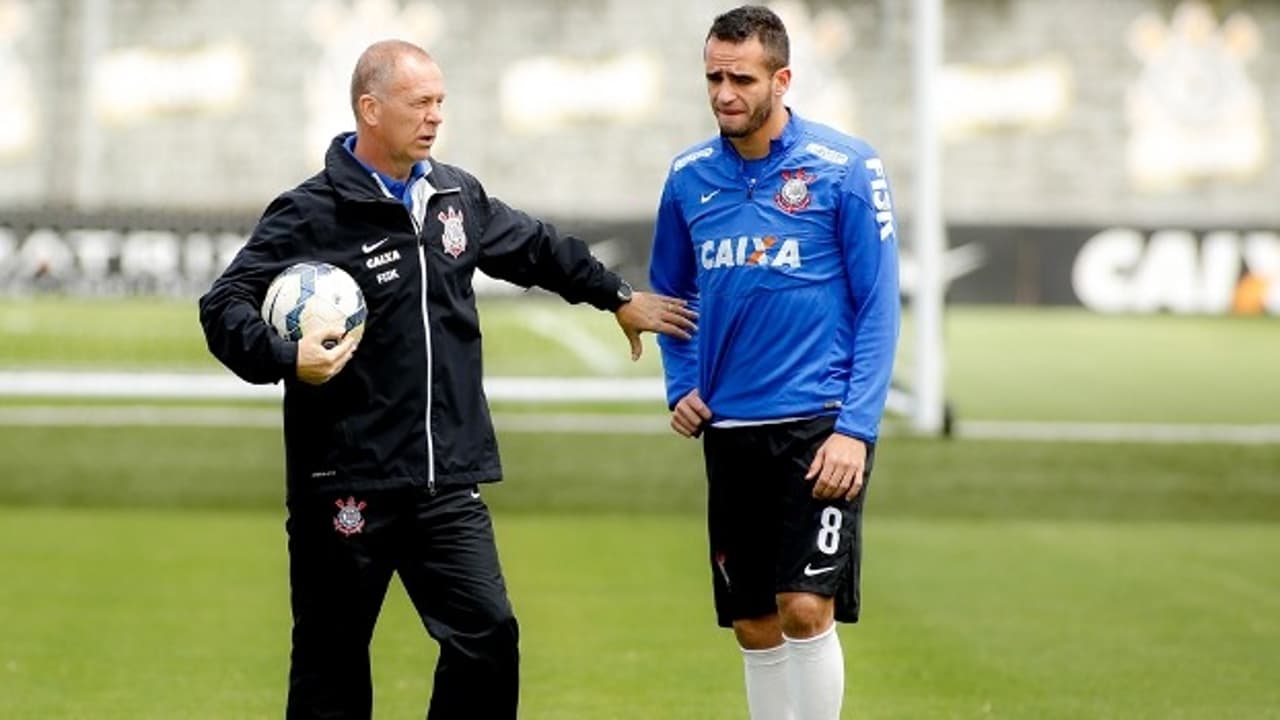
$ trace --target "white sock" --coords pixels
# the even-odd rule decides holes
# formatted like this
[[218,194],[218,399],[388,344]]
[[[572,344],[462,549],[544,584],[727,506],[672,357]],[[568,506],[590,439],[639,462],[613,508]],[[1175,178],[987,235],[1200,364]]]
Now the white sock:
[[841,645],[833,623],[827,630],[812,638],[798,639],[787,637],[786,642],[790,652],[787,668],[788,680],[795,720],[839,720],[844,690],[844,660]]
[[776,647],[762,650],[743,649],[746,691],[750,720],[794,720],[790,707],[788,687],[788,644],[784,643]]

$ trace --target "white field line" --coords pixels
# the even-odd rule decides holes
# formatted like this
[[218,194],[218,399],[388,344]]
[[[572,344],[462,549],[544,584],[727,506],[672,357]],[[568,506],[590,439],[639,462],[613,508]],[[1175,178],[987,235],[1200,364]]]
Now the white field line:
[[29,406],[0,408],[0,426],[139,427],[153,426],[216,427],[281,427],[281,409],[128,405],[124,406]]
[[[225,399],[230,400],[277,399],[282,396],[282,385],[251,385],[228,373],[104,372],[74,372],[13,371],[0,373],[0,396],[159,399]],[[646,401],[663,408],[665,393],[662,378],[511,378],[498,377],[485,379],[486,394],[491,401],[545,402]]]
[[[0,409],[0,426],[135,427],[161,426],[168,427],[231,427],[278,428],[282,425],[280,409],[128,405],[124,406],[26,406]],[[569,414],[523,413],[496,413],[493,419],[499,431],[515,433],[632,434],[657,435],[671,432],[666,415],[579,413]]]
[[[282,385],[252,385],[227,373],[0,371],[0,396],[145,399],[221,399],[232,400],[277,399],[282,395]],[[484,381],[487,398],[496,401],[556,403],[561,402],[647,402],[662,407],[665,402],[665,390],[662,378],[529,378],[495,377]],[[889,392],[888,407],[890,413],[905,415],[910,412],[911,399],[904,393],[895,389]]]
[[605,374],[619,372],[624,366],[625,347],[623,338],[617,338],[617,344],[607,345],[594,335],[586,331],[579,325],[565,322],[564,316],[536,305],[532,304],[521,313],[527,328],[537,334],[558,344],[561,348],[575,356],[595,372]]
[[956,425],[956,435],[963,438],[1013,440],[1076,442],[1177,444],[1188,443],[1252,445],[1280,444],[1280,425],[1195,424],[1075,422],[987,421],[967,421],[960,419]]

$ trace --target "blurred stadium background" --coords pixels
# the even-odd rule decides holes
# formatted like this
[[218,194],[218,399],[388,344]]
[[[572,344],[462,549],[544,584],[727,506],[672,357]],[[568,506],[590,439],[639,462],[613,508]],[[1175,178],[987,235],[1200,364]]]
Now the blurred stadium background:
[[[869,507],[865,623],[841,629],[847,654],[850,718],[1280,718],[1280,194],[1280,4],[1259,0],[949,0],[942,5],[942,55],[934,78],[940,165],[923,158],[915,74],[922,0],[784,1],[775,5],[793,33],[794,108],[872,140],[891,169],[902,229],[907,315],[901,352],[902,395],[883,442]],[[0,547],[10,562],[0,589],[0,718],[250,718],[279,716],[289,640],[277,391],[239,384],[205,353],[193,301],[236,250],[268,199],[317,170],[327,138],[350,125],[345,88],[354,58],[369,41],[398,35],[429,47],[445,69],[450,97],[438,157],[475,171],[492,193],[581,235],[614,267],[643,285],[652,212],[669,158],[713,129],[703,94],[699,48],[709,21],[727,2],[307,0],[0,0],[0,503]],[[525,637],[524,718],[737,718],[745,715],[732,639],[713,628],[704,566],[700,449],[665,432],[656,347],[633,365],[610,317],[492,282],[481,282],[487,372],[509,479],[488,491]],[[401,591],[393,591],[374,643],[378,717],[417,717],[429,692],[432,654]],[[938,344],[917,331],[923,180],[936,169],[947,241],[938,289],[947,301]],[[916,432],[908,421],[919,359],[941,360],[955,436]]]

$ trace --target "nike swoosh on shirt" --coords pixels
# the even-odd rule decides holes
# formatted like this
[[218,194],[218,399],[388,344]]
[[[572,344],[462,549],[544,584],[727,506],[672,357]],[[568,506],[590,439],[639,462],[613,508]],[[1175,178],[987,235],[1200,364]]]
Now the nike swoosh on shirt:
[[708,202],[721,192],[719,188],[709,193],[700,195],[700,201],[703,205]]
[[812,577],[824,574],[835,570],[836,566],[831,566],[819,568],[813,568],[810,564],[806,564],[803,570],[805,576]]
[[362,251],[367,254],[374,251],[389,240],[389,236],[373,243],[367,243],[362,245]]

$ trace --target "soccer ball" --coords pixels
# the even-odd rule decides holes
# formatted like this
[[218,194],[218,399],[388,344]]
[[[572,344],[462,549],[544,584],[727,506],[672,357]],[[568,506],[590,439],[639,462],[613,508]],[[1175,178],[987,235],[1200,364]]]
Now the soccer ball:
[[[267,291],[261,311],[262,318],[285,340],[297,341],[315,329],[334,327],[358,339],[363,335],[367,311],[362,291],[353,278],[340,268],[321,262],[304,262],[293,265],[282,272],[272,281]],[[336,343],[329,339],[324,345],[331,347]]]

